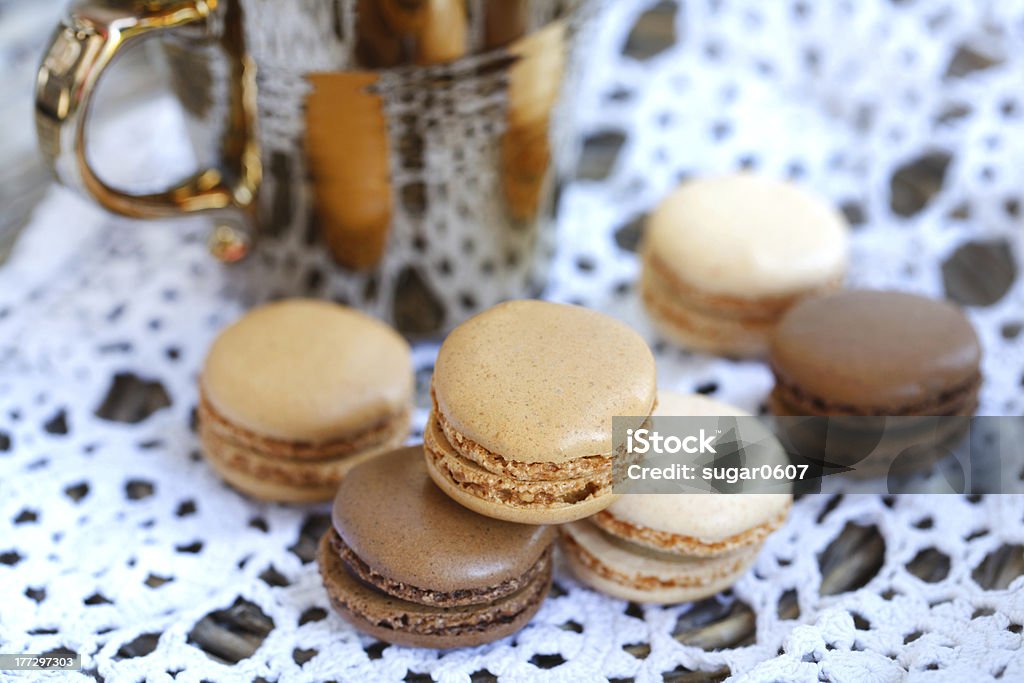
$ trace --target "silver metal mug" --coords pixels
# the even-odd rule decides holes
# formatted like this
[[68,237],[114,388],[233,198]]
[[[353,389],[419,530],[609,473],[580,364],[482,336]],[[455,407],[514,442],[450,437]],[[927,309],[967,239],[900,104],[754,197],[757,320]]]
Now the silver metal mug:
[[[214,218],[210,249],[221,262],[249,261],[248,293],[254,301],[288,294],[320,295],[367,310],[411,335],[442,333],[470,315],[505,299],[539,294],[552,247],[553,180],[550,137],[572,40],[587,11],[580,0],[77,0],[58,29],[38,73],[36,119],[41,148],[59,180],[116,213],[149,219],[204,211]],[[175,90],[186,112],[201,169],[178,185],[156,194],[131,194],[104,183],[86,160],[85,122],[94,88],[104,70],[125,47],[152,34],[162,38]]]

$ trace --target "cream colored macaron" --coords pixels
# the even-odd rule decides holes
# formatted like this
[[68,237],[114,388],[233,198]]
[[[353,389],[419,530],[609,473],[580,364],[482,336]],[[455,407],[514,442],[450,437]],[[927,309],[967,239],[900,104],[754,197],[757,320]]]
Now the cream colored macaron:
[[[628,494],[620,497],[607,508],[592,517],[560,527],[561,544],[577,577],[589,585],[613,596],[635,601],[667,603],[701,599],[725,589],[741,576],[754,560],[765,538],[784,523],[792,503],[790,494]],[[700,395],[689,396],[660,391],[654,416],[748,416],[745,411]]]
[[387,325],[354,310],[328,302],[296,299],[269,304],[252,310],[220,334],[209,351],[200,377],[199,434],[206,458],[231,485],[256,498],[289,502],[330,500],[346,471],[358,462],[399,445],[408,437],[413,375],[410,349],[404,339]]
[[848,227],[842,215],[824,199],[794,184],[753,174],[740,174],[687,181],[667,196],[648,219],[643,240],[641,290],[644,304],[660,331],[671,340],[687,348],[730,356],[760,356],[766,353],[770,336],[781,315],[800,299],[840,288],[848,263]]
[[424,437],[428,471],[441,488],[456,501],[484,515],[529,524],[562,523],[597,513],[612,501],[612,416],[650,416],[656,398],[654,357],[641,337],[626,325],[607,316],[582,307],[536,301],[513,301],[491,308],[454,329],[440,349],[433,377],[434,407]]

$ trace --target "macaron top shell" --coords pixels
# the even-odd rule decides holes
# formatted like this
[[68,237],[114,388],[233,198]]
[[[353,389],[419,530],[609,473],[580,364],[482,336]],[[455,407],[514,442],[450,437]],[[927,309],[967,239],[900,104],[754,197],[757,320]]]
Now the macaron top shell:
[[365,314],[329,302],[295,299],[273,303],[254,309],[223,331],[212,345],[201,374],[201,385],[206,398],[225,419],[257,434],[285,440],[320,442],[348,436],[386,420],[407,407],[414,387],[410,347],[400,335],[385,324]]
[[427,473],[421,445],[397,450],[368,461],[351,470],[341,484],[334,503],[332,516],[334,527],[347,546],[374,571],[390,579],[423,589],[445,592],[490,588],[507,580],[520,578],[535,565],[555,537],[554,528],[511,523],[476,514],[450,499],[432,482]]
[[[715,542],[735,536],[774,519],[787,510],[792,500],[790,494],[638,494],[622,495],[604,511],[621,521],[663,532],[695,538],[707,542]],[[658,406],[654,412],[655,416],[701,417],[708,416],[751,416],[747,412],[734,406],[700,395],[687,395],[661,390],[658,394]],[[780,457],[786,457],[780,444]]]
[[644,239],[644,253],[654,256],[685,283],[703,292],[749,298],[785,296],[816,288],[843,277],[848,259],[848,227],[842,216],[826,201],[790,183],[752,174],[743,173],[685,182],[666,197],[648,219]]
[[439,410],[455,430],[495,454],[509,460],[531,463],[548,462],[557,463],[594,455],[612,454],[612,416],[649,416],[656,396],[654,357],[642,338],[626,325],[603,314],[582,307],[529,300],[503,303],[470,319],[451,332],[440,349],[432,381]]
[[927,402],[943,392],[962,386],[977,377],[981,350],[975,331],[960,309],[950,303],[901,292],[861,290],[843,292],[802,302],[790,310],[777,327],[771,347],[771,364],[780,378],[810,396],[853,407],[895,410]]

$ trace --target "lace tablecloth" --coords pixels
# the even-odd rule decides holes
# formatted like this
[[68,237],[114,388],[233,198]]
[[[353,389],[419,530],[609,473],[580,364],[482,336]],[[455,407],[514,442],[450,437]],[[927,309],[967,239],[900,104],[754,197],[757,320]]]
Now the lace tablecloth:
[[[658,680],[697,671],[755,681],[847,681],[1024,679],[1024,579],[1018,577],[1024,539],[1024,498],[1013,496],[808,496],[798,501],[785,528],[769,539],[753,570],[725,595],[697,606],[639,607],[587,590],[560,567],[555,591],[528,628],[513,638],[474,649],[439,652],[382,646],[355,632],[331,613],[307,545],[327,509],[253,503],[225,487],[200,458],[192,423],[196,374],[212,335],[241,312],[232,275],[207,257],[200,218],[152,224],[111,217],[56,187],[43,202],[0,275],[0,652],[82,652],[85,671],[52,676],[113,681],[397,681],[422,675],[455,683],[493,675],[504,681]],[[727,361],[681,352],[656,339],[637,302],[635,248],[644,213],[684,175],[748,167],[793,178],[830,196],[854,223],[852,284],[913,290],[965,303],[985,346],[981,415],[1020,414],[1024,408],[1024,283],[1015,275],[1024,251],[1024,1],[697,1],[655,7],[664,44],[635,41],[634,25],[653,2],[626,0],[612,3],[595,29],[575,113],[582,134],[573,142],[583,175],[562,197],[559,246],[548,298],[585,304],[629,321],[654,344],[663,387],[704,392],[756,411],[771,386],[770,374],[761,363]],[[155,162],[118,141],[159,129],[169,141],[181,124],[172,102],[160,99],[125,114],[116,126],[97,132],[94,150],[121,149],[120,174],[136,180]],[[850,524],[884,546],[881,563],[843,593],[822,578],[830,547]],[[716,604],[752,622],[755,640],[706,650],[700,639],[676,639],[673,632]],[[194,644],[232,609],[252,626],[212,657]],[[148,383],[146,405],[116,406],[119,389]],[[435,346],[416,348],[421,385],[427,382]],[[163,169],[187,164],[168,143],[159,160]]]

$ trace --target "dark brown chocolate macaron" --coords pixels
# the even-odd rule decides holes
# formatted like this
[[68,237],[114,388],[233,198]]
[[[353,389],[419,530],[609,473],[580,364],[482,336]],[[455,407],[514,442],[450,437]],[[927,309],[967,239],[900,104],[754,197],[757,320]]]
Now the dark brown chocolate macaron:
[[333,606],[343,618],[360,630],[386,642],[419,647],[447,648],[480,645],[509,635],[524,627],[542,603],[551,583],[553,529],[501,521],[479,515],[450,500],[428,477],[420,445],[397,450],[363,463],[350,471],[340,486],[333,508],[333,525],[323,537],[318,552],[319,569]]
[[975,411],[981,381],[980,366],[981,350],[975,331],[962,311],[951,303],[900,292],[864,290],[843,292],[802,302],[789,311],[778,326],[772,342],[770,360],[776,383],[770,399],[774,413],[783,415],[944,416],[971,415]]
[[848,466],[855,477],[901,475],[925,468],[948,453],[963,437],[979,402],[981,348],[975,332],[962,310],[949,303],[896,291],[846,291],[802,302],[789,311],[778,326],[772,342],[770,360],[776,383],[770,398],[770,409],[778,416],[828,416],[828,427],[820,420],[779,421],[778,427],[792,447],[814,460]]

